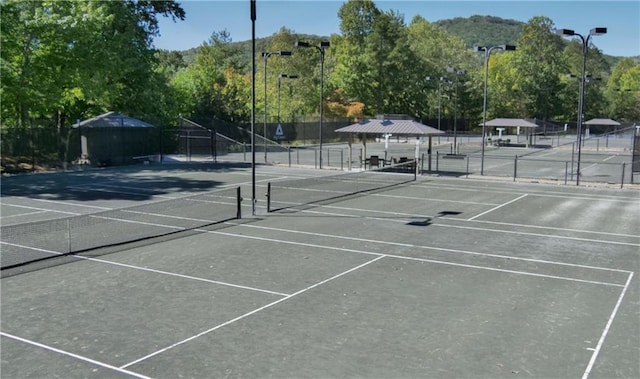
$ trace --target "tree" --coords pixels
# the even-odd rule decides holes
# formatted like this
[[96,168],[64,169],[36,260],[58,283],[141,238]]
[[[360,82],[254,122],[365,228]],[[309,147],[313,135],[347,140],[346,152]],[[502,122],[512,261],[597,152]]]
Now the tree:
[[605,95],[608,100],[609,107],[608,112],[609,117],[617,120],[630,122],[640,120],[640,64],[636,63],[630,58],[625,58],[620,60],[613,70],[606,85]]
[[151,113],[161,107],[156,95],[147,89],[159,89],[155,70],[155,59],[151,45],[152,39],[158,32],[156,15],[167,15],[180,19],[184,19],[184,12],[175,1],[136,1],[132,0],[116,1],[28,1],[8,0],[0,4],[2,21],[2,69],[3,118],[18,126],[26,125],[33,119],[43,119],[55,120],[59,126],[65,124],[66,119],[73,119],[110,109],[136,114]]
[[561,37],[552,33],[553,23],[549,18],[538,16],[531,19],[523,28],[522,34],[518,40],[516,55],[514,63],[516,69],[520,92],[524,100],[524,109],[529,116],[547,120],[563,113],[563,100],[561,96],[563,85],[560,78],[566,73],[568,68],[562,54],[564,45]]

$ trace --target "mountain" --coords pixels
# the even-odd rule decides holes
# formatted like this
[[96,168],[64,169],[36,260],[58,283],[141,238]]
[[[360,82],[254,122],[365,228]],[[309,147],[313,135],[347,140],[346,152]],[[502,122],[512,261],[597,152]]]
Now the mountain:
[[476,46],[491,46],[505,44],[510,44],[515,45],[522,31],[524,23],[519,21],[503,19],[499,17],[474,15],[468,18],[464,18],[458,17],[451,19],[437,21],[433,23],[449,34],[456,36],[464,40],[469,47]]

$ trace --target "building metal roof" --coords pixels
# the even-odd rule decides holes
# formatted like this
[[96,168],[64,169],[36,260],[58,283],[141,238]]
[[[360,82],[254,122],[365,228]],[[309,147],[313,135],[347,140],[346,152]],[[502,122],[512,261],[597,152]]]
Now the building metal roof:
[[137,119],[112,111],[100,115],[83,121],[82,121],[73,125],[73,127],[79,127],[102,128],[106,127],[145,128],[154,127],[153,125]]
[[444,134],[444,132],[432,127],[413,120],[376,119],[370,119],[335,130],[335,132],[342,133],[375,134],[408,135],[418,136],[421,135],[431,135]]
[[610,119],[606,119],[594,118],[583,123],[586,125],[607,126],[619,126],[622,125],[618,122],[614,120]]
[[[535,128],[539,126],[535,123],[525,119],[507,118],[496,118],[485,122],[485,125],[489,127],[514,127]],[[482,122],[478,125],[482,126]]]

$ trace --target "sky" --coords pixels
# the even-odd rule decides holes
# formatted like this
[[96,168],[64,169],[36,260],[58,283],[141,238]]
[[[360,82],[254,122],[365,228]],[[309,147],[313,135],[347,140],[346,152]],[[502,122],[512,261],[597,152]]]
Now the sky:
[[[569,29],[586,36],[593,27],[608,27],[606,35],[592,37],[591,42],[606,54],[616,56],[640,56],[640,0],[627,1],[591,0],[571,1],[495,1],[477,0],[473,1],[383,0],[374,2],[381,11],[394,10],[404,15],[405,24],[409,24],[414,16],[419,15],[431,22],[458,17],[466,18],[475,15],[488,15],[525,22],[536,16],[545,16],[553,20],[555,27]],[[159,49],[174,50],[185,50],[199,46],[215,32],[228,31],[233,41],[251,40],[250,0],[178,0],[186,14],[185,20],[173,22],[170,18],[160,17],[160,36],[154,39],[154,46]],[[328,0],[256,0],[256,38],[267,37],[277,33],[283,26],[296,33],[326,36],[340,33],[340,21],[337,14],[344,1]]]

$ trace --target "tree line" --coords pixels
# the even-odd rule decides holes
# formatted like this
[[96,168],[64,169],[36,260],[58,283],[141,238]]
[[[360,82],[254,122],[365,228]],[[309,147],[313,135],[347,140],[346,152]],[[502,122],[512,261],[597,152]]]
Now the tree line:
[[[174,125],[178,115],[199,119],[214,118],[245,125],[251,118],[251,60],[246,44],[236,44],[226,30],[216,31],[188,60],[182,52],[156,50],[152,40],[159,34],[157,17],[172,17],[177,23],[188,17],[177,2],[144,0],[98,1],[29,1],[7,0],[0,4],[1,22],[1,95],[2,127],[25,127],[41,122],[61,127],[112,109],[160,125]],[[484,55],[475,52],[462,40],[418,15],[407,23],[398,11],[381,11],[372,0],[354,1],[348,0],[339,9],[340,33],[326,37],[299,35],[284,27],[258,44],[258,52],[292,51],[292,56],[256,56],[256,101],[259,118],[266,111],[270,121],[279,115],[284,121],[320,115],[320,75],[325,83],[322,100],[325,117],[365,118],[380,114],[405,114],[424,119],[456,115],[475,126],[482,118],[485,67]],[[492,53],[489,61],[487,117],[523,117],[551,120],[571,121],[577,118],[578,91],[582,64],[582,47],[578,39],[567,41],[555,33],[552,19],[537,15],[523,25],[514,51]],[[585,87],[585,118],[608,117],[627,122],[640,120],[640,64],[630,58],[622,58],[613,66],[597,47],[597,36],[588,50]],[[295,41],[304,41],[317,46],[323,41],[329,42],[322,71],[318,50],[295,48]],[[264,92],[265,67],[267,88]]]

